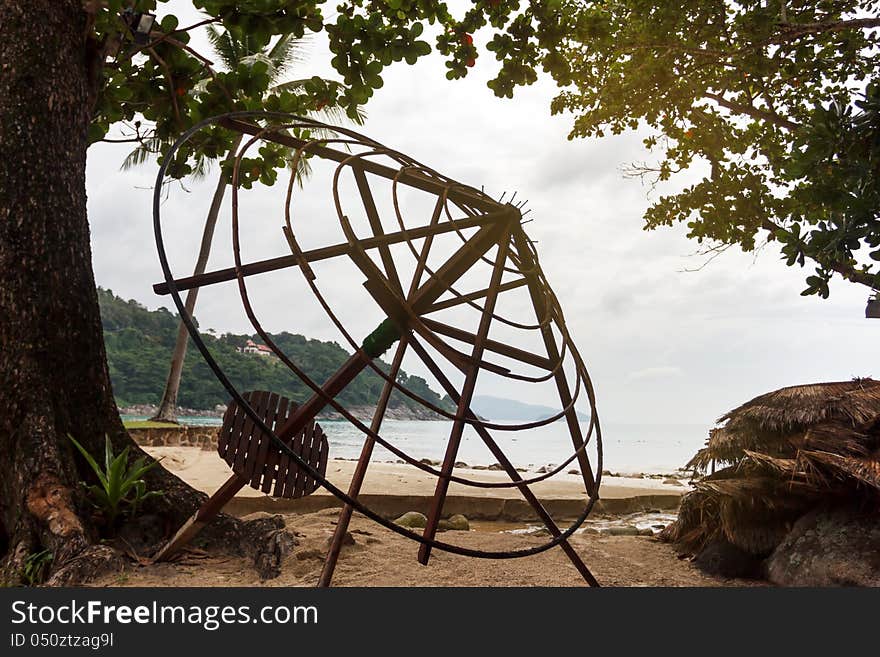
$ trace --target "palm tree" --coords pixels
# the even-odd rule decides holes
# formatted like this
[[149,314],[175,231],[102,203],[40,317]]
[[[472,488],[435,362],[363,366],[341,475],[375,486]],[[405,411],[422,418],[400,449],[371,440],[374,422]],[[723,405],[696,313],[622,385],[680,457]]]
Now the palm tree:
[[[286,91],[295,92],[303,88],[306,80],[279,81],[297,64],[302,62],[303,39],[288,35],[283,36],[266,50],[257,47],[247,34],[237,34],[208,25],[207,33],[215,54],[227,69],[233,70],[243,65],[252,66],[258,62],[266,63],[270,80],[269,95]],[[152,419],[157,421],[176,422],[178,393],[189,337],[186,327],[181,320],[179,327],[163,397],[156,415]],[[214,232],[229,180],[226,169],[221,167],[211,205],[207,215],[198,256],[193,275],[204,274],[210,253]],[[170,145],[157,137],[146,140],[126,158],[121,168],[127,169],[140,164]],[[360,111],[354,119],[350,119],[337,107],[327,107],[310,115],[315,118],[329,122],[348,120],[360,125],[366,116]],[[197,159],[192,176],[196,178],[204,177],[210,169],[211,161],[203,156]],[[192,316],[198,295],[198,287],[188,290],[185,302],[186,312]],[[309,172],[307,161],[300,158],[296,175],[300,182]],[[239,135],[224,157],[228,160],[233,159],[242,139]]]

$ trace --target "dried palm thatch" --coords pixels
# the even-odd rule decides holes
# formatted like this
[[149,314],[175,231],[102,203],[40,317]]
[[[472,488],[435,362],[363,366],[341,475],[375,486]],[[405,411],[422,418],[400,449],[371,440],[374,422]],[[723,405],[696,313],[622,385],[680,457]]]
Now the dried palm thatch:
[[677,543],[690,552],[697,553],[711,541],[722,539],[757,557],[768,555],[779,543],[797,518],[821,503],[849,500],[860,503],[871,497],[880,501],[880,382],[869,379],[788,387],[760,396],[726,414],[719,421],[725,425],[711,431],[706,446],[697,453],[688,466],[704,474],[710,465],[719,462],[728,466],[698,480],[694,490],[683,498],[677,521],[661,533],[661,539]]
[[[717,422],[725,426],[711,430],[705,447],[697,452],[686,467],[705,473],[713,461],[723,464],[737,463],[747,450],[770,455],[783,455],[791,452],[792,444],[803,440],[808,432],[813,432],[814,447],[820,448],[819,441],[823,435],[830,440],[835,452],[842,437],[858,427],[869,425],[880,416],[880,381],[864,378],[850,381],[823,383],[787,387],[757,397],[722,416]],[[853,447],[862,443],[856,438]],[[822,427],[817,435],[816,427]]]

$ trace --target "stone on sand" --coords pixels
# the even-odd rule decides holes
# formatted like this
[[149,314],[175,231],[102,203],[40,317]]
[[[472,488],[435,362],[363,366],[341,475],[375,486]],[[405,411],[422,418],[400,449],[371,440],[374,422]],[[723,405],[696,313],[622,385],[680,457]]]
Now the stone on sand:
[[419,512],[413,511],[404,513],[393,522],[403,527],[410,528],[422,528],[426,527],[427,519],[425,515]]

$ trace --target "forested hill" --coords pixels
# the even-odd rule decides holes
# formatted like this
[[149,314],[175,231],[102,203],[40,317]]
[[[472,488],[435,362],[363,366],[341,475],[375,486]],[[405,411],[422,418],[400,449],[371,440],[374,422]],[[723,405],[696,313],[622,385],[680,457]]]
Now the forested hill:
[[[157,404],[161,401],[178,327],[178,316],[163,308],[151,312],[134,300],[124,301],[110,291],[99,288],[98,293],[111,380],[118,405]],[[236,347],[244,345],[248,338],[261,342],[257,336],[227,334],[219,336],[203,333],[202,337],[223,370],[239,391],[260,389],[273,391],[299,402],[307,398],[310,391],[277,359],[237,352]],[[350,355],[335,342],[324,342],[285,332],[271,337],[286,354],[317,382],[324,382]],[[195,409],[211,409],[228,401],[228,395],[191,342],[184,365],[178,400],[179,406]],[[339,395],[339,400],[348,405],[367,406],[375,404],[384,383],[383,379],[367,369]],[[421,377],[407,375],[402,371],[397,379],[415,393],[440,406],[455,410],[449,398],[442,400]],[[416,407],[417,403],[396,392],[390,404],[392,408],[403,406]],[[390,367],[384,361],[379,365],[387,371]]]

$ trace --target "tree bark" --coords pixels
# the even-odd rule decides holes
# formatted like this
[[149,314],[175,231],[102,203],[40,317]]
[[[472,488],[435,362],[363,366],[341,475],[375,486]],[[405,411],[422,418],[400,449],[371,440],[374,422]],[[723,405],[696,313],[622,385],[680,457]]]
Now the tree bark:
[[[96,482],[83,459],[74,453],[68,435],[73,436],[93,454],[102,454],[105,434],[111,438],[116,452],[130,446],[133,458],[143,454],[126,433],[119,418],[109,380],[91,258],[85,187],[87,132],[96,95],[100,64],[81,0],[0,0],[0,584],[21,584],[27,556],[47,548],[53,555],[48,584],[74,584],[121,565],[119,552],[100,542],[79,482]],[[166,493],[150,503],[148,511],[164,521],[170,534],[206,497],[160,467],[150,472],[148,486]],[[264,543],[254,538],[278,532],[278,522],[248,528],[226,515],[218,519],[207,539],[232,541],[236,550],[259,554]]]

